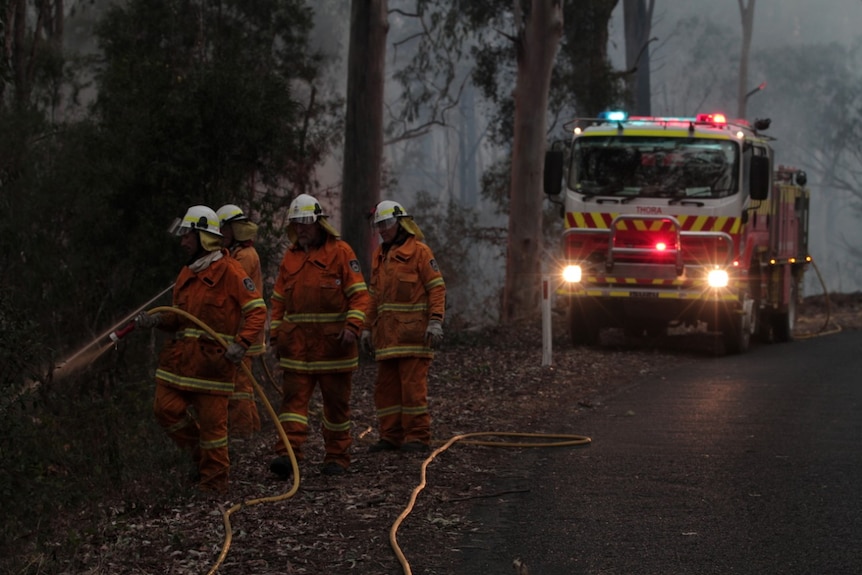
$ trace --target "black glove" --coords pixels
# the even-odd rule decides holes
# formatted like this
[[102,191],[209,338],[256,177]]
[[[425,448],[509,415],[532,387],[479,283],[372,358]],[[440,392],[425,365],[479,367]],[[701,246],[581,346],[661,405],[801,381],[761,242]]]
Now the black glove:
[[143,328],[153,328],[159,325],[161,321],[161,313],[157,313],[151,314],[142,311],[136,316],[134,320],[137,326]]

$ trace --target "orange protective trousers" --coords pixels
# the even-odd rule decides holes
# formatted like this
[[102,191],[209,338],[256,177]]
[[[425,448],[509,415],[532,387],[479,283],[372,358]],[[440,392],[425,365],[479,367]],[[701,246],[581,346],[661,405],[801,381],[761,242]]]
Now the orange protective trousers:
[[187,450],[191,453],[200,474],[199,487],[203,490],[225,493],[228,488],[230,462],[228,452],[227,395],[191,392],[166,385],[157,380],[154,407],[154,414],[159,424],[179,447]]
[[398,447],[407,442],[416,441],[428,444],[430,440],[430,415],[427,403],[427,376],[431,362],[431,358],[406,357],[377,361],[378,369],[375,391],[375,404],[377,411],[380,438]]
[[[346,468],[350,465],[349,449],[352,442],[350,431],[350,403],[352,372],[322,373],[303,373],[284,371],[283,396],[279,414],[279,420],[297,459],[301,461],[304,457],[302,450],[308,436],[308,407],[315,388],[315,383],[319,385],[323,402],[323,418],[321,426],[325,449],[324,463],[335,462]],[[275,445],[275,451],[280,455],[287,455],[287,449],[281,441]]]
[[[230,395],[229,406],[229,429],[232,436],[244,438],[249,437],[261,429],[260,419],[257,406],[255,402],[255,391],[252,381],[243,368],[237,367],[234,383],[234,393]],[[251,371],[254,357],[246,355],[242,360],[243,364]]]

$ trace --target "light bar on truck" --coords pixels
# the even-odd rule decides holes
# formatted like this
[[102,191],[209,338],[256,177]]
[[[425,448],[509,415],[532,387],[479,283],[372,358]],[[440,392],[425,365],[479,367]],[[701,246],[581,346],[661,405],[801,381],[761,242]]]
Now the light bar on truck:
[[717,113],[707,114],[703,113],[696,116],[696,123],[705,123],[717,125],[722,125],[727,124],[727,119],[725,115],[721,113]]
[[625,111],[617,110],[610,111],[606,111],[598,113],[598,119],[609,121],[613,121],[617,122],[624,121],[628,119],[628,115]]

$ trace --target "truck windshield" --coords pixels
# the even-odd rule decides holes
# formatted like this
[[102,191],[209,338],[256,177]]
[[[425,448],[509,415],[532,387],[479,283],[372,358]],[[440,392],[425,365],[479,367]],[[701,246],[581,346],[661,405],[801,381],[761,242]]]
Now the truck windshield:
[[569,172],[569,187],[584,196],[647,197],[675,198],[679,201],[691,197],[705,199],[723,197],[738,193],[739,153],[737,143],[727,140],[692,138],[614,136],[582,136],[574,142],[571,170]]

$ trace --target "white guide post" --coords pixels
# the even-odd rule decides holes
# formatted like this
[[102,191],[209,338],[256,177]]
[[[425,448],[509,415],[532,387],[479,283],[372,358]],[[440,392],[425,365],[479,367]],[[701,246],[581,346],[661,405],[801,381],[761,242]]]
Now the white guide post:
[[546,265],[543,264],[542,283],[542,301],[541,305],[542,315],[542,366],[545,367],[552,365],[552,336],[551,313],[551,307],[550,276],[547,272]]

